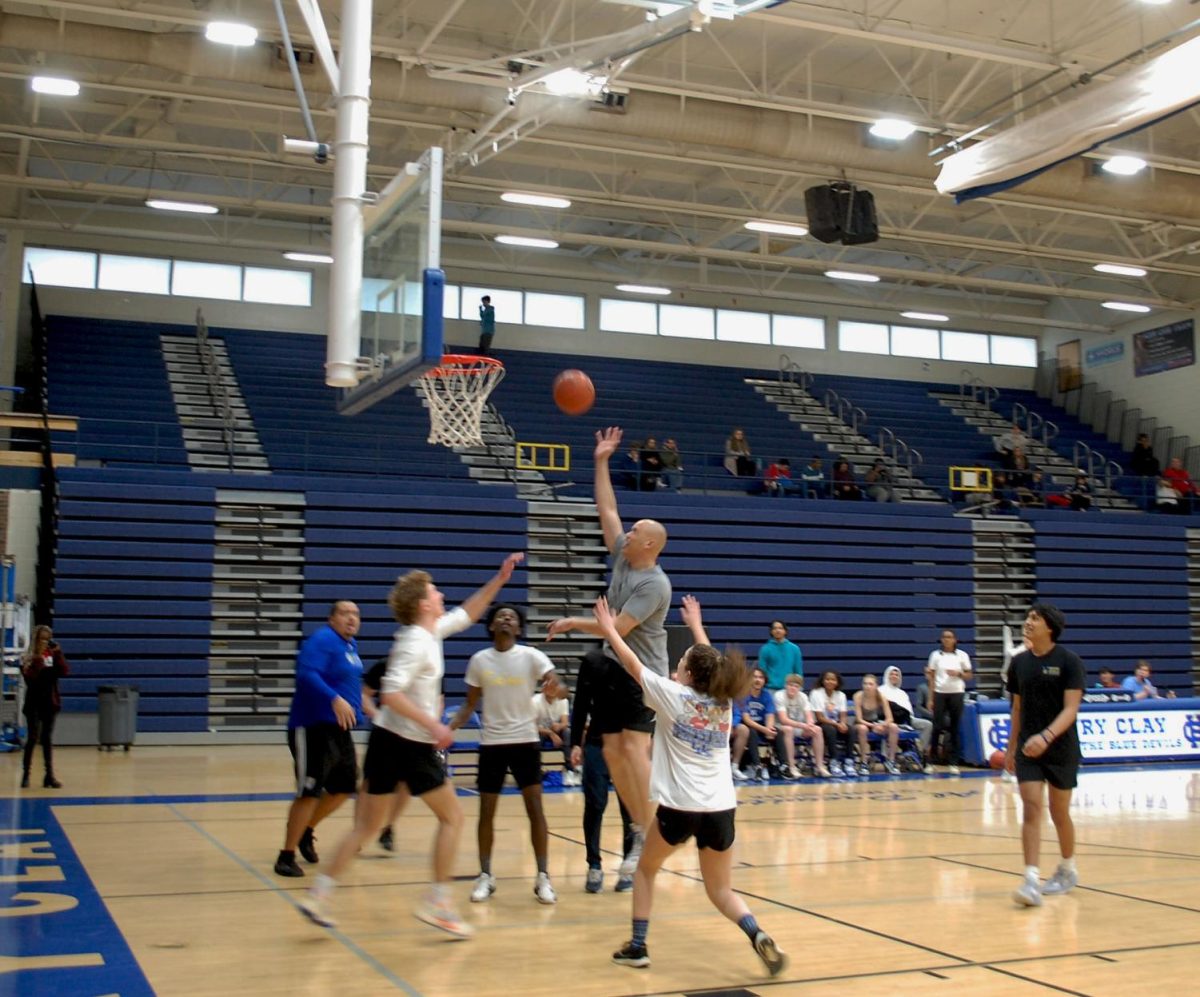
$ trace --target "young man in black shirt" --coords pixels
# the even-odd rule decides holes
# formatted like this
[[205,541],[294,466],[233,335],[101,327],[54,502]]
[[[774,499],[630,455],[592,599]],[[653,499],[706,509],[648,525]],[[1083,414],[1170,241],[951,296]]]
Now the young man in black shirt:
[[[1054,605],[1036,602],[1030,609],[1023,627],[1025,650],[1013,656],[1006,685],[1012,697],[1011,730],[1006,759],[1007,771],[1015,771],[1023,805],[1022,840],[1025,864],[1024,880],[1013,896],[1020,906],[1041,906],[1043,896],[1069,892],[1078,882],[1074,856],[1075,834],[1069,808],[1081,758],[1076,719],[1087,679],[1080,657],[1056,643],[1065,626],[1065,617]],[[1054,875],[1041,886],[1038,867],[1044,801],[1042,783],[1048,783],[1049,807],[1058,838],[1062,859]]]

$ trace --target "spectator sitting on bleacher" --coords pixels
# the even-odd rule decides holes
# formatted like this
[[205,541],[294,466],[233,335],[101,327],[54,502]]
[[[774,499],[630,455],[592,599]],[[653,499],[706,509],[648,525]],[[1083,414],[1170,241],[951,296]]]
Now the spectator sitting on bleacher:
[[1077,511],[1086,511],[1090,509],[1092,504],[1092,496],[1090,483],[1087,474],[1078,474],[1072,486],[1067,490],[1066,495],[1070,509]]
[[1162,475],[1171,485],[1178,495],[1181,511],[1190,512],[1198,493],[1197,487],[1184,467],[1181,457],[1172,457],[1167,468]]
[[826,481],[821,457],[814,455],[808,464],[802,469],[800,479],[801,487],[804,498],[823,498],[826,493]]
[[656,439],[649,436],[639,451],[639,474],[638,491],[655,491],[659,485],[662,468],[662,462]]
[[1017,503],[1018,499],[1016,491],[1011,484],[1007,473],[1003,471],[998,471],[993,476],[992,482],[993,486],[991,496],[996,508],[1003,511],[1011,510]]
[[1118,689],[1122,688],[1121,683],[1117,682],[1111,669],[1106,666],[1099,669],[1098,676],[1097,687],[1105,689]]
[[830,756],[829,768],[833,777],[853,776],[853,767],[848,758],[850,747],[850,725],[848,719],[848,706],[846,696],[841,690],[843,682],[839,672],[832,670],[822,672],[818,683],[810,692],[809,700],[817,722],[821,728],[826,748]]
[[867,497],[877,502],[894,502],[898,501],[895,490],[891,472],[882,459],[876,459],[865,477]]
[[558,678],[556,673],[550,672],[542,687],[542,692],[533,695],[532,702],[539,738],[562,751],[564,760],[563,786],[577,786],[581,782],[571,758],[571,744],[568,691]]
[[923,674],[916,685],[916,698],[914,702],[914,716],[932,722],[933,718],[932,712],[928,705],[931,700],[930,690],[927,678]]
[[[917,731],[919,748],[923,759],[927,757],[932,740],[933,724],[931,719],[921,716],[909,695],[902,687],[902,673],[898,666],[889,666],[884,670],[882,683],[880,690],[891,706],[893,720],[902,727],[907,726]],[[923,695],[928,696],[927,686]],[[918,690],[918,699],[923,694]]]
[[1161,694],[1150,680],[1152,670],[1151,664],[1143,659],[1135,663],[1134,674],[1124,679],[1121,684],[1121,688],[1134,694],[1134,700],[1171,698],[1175,698],[1175,693],[1168,691],[1165,696]]
[[872,734],[878,735],[883,741],[882,749],[885,769],[889,774],[900,775],[895,759],[898,749],[899,727],[893,720],[890,703],[880,692],[875,675],[867,675],[863,677],[861,689],[854,694],[855,718],[855,734],[857,739],[859,755],[858,775],[869,776],[871,755],[868,738]]
[[1137,438],[1130,461],[1130,469],[1133,474],[1141,476],[1153,477],[1161,475],[1161,466],[1154,454],[1149,435],[1141,433]]
[[995,438],[994,443],[995,449],[1001,456],[1002,462],[1010,457],[1019,450],[1023,451],[1027,444],[1027,437],[1019,425],[1014,423],[1009,431]]
[[778,497],[798,491],[799,487],[791,478],[790,461],[786,458],[781,457],[769,465],[764,473],[764,488],[767,494]]
[[832,490],[834,499],[847,500],[861,500],[862,492],[856,481],[852,467],[847,460],[841,459],[835,463],[832,476]]
[[1033,466],[1022,448],[1018,447],[1002,458],[1002,465],[1008,473],[1008,477],[1013,486],[1018,488],[1031,486],[1034,470]]
[[683,484],[683,466],[675,438],[666,438],[659,453],[662,470],[662,478],[666,486],[677,492],[681,491]]
[[802,688],[802,675],[793,673],[787,676],[784,688],[774,693],[777,735],[775,745],[775,754],[781,765],[785,765],[784,778],[798,779],[801,774],[795,763],[795,742],[806,737],[811,740],[814,774],[825,779],[831,776],[824,763],[824,737],[820,726],[815,723],[810,703]]
[[730,475],[754,477],[758,472],[758,463],[752,458],[751,450],[743,429],[739,427],[733,429],[725,444],[724,460],[723,465]]
[[[760,668],[753,668],[750,693],[740,704],[740,721],[735,727],[731,742],[732,748],[733,776],[738,782],[757,777],[762,782],[769,781],[768,771],[760,756],[760,746],[771,747],[775,741],[775,703],[773,697],[766,689],[766,673]],[[742,769],[741,762],[743,755],[748,749],[750,764],[749,772]]]
[[1155,509],[1160,512],[1177,513],[1186,512],[1186,508],[1181,501],[1181,497],[1168,479],[1159,477],[1156,484],[1156,492]]

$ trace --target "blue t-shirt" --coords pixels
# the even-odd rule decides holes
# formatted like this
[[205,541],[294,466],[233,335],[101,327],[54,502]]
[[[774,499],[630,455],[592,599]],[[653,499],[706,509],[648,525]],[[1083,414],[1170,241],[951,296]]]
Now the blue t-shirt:
[[338,723],[332,707],[332,700],[339,695],[356,710],[356,723],[362,723],[361,700],[363,669],[355,640],[342,638],[326,623],[304,641],[298,654],[296,668],[296,685],[288,720],[288,729]]
[[767,688],[775,691],[783,689],[786,684],[786,675],[794,673],[803,676],[803,659],[801,649],[794,643],[786,639],[781,642],[770,640],[759,651],[757,664],[767,675]]
[[760,693],[748,695],[741,705],[741,714],[751,719],[758,724],[765,726],[767,717],[775,714],[776,710],[773,696],[768,689],[764,688]]

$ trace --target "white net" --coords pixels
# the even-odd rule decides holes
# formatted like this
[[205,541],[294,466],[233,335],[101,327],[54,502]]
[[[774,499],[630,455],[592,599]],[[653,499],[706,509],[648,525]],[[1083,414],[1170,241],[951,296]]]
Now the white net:
[[483,408],[491,392],[504,376],[504,368],[501,362],[489,357],[446,355],[440,364],[418,379],[418,389],[426,400],[430,415],[430,431],[428,442],[449,447],[478,445],[482,444],[481,423]]

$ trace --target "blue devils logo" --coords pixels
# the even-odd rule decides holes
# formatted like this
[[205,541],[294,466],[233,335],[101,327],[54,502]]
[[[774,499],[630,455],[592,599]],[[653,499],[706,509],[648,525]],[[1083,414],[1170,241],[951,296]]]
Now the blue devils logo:
[[1200,714],[1188,714],[1183,725],[1183,730],[1184,736],[1193,749],[1200,748]]
[[989,747],[994,751],[1006,751],[1009,743],[1011,728],[1010,717],[998,717],[992,719],[988,728],[986,738]]

